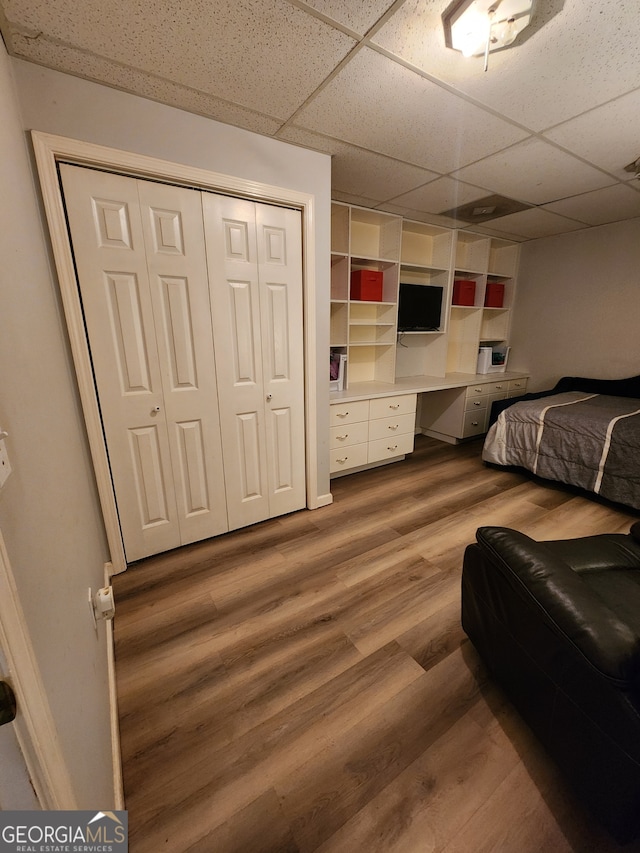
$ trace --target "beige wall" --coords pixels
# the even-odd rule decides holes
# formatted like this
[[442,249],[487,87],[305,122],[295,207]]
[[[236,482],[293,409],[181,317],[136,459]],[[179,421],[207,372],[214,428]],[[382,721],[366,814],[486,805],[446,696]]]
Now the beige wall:
[[532,374],[531,389],[536,390],[552,387],[562,375],[618,378],[640,374],[640,218],[528,242],[522,246],[512,334],[512,349],[510,368],[530,370]]
[[28,630],[78,802],[84,808],[113,807],[105,630],[94,631],[87,606],[87,589],[103,586],[103,567],[107,552],[61,314],[50,266],[9,59],[0,46],[0,258],[0,426],[8,432],[7,446],[13,472],[0,493],[0,523]]
[[316,281],[316,327],[318,370],[316,386],[318,406],[318,495],[329,495],[329,392],[326,367],[329,344],[330,231],[330,208],[331,162],[328,156],[179,110],[18,60],[12,60],[25,128],[43,131],[141,154],[313,195],[315,199]]

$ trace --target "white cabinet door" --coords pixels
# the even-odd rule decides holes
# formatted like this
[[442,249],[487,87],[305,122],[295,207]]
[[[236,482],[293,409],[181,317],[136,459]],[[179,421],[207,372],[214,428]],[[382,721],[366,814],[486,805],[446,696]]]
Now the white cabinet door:
[[72,241],[126,556],[129,562],[228,530],[224,494],[207,273],[199,193],[63,164],[61,171]]
[[211,296],[229,523],[232,529],[300,508],[305,505],[303,345],[300,218],[297,212],[206,193],[202,194]]

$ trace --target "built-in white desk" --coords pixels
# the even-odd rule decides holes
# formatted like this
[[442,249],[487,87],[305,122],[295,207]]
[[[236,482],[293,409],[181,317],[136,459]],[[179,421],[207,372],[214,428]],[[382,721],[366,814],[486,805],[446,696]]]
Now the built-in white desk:
[[351,384],[347,390],[331,393],[331,475],[335,476],[401,459],[413,449],[414,433],[424,434],[453,444],[486,432],[493,401],[518,396],[526,392],[528,372],[506,371],[501,373],[475,374],[450,373],[443,377],[421,376],[403,377],[392,383],[371,381]]

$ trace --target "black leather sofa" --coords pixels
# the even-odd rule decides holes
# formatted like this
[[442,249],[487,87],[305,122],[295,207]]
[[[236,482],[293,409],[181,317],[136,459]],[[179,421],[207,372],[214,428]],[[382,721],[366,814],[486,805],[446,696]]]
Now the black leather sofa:
[[629,534],[606,534],[570,540],[538,542],[512,529],[486,526],[477,530],[477,542],[466,547],[462,578],[462,625],[486,665],[562,771],[584,804],[621,844],[640,835],[640,522],[635,522]]

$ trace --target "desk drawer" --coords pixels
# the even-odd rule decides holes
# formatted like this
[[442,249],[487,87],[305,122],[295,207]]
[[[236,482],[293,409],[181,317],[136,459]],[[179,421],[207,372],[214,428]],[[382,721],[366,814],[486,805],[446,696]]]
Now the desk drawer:
[[412,431],[410,434],[406,434],[370,441],[368,447],[368,462],[374,462],[413,452],[414,442],[414,435]]
[[363,421],[367,421],[369,416],[369,400],[363,400],[359,401],[346,403],[335,403],[330,405],[330,426],[337,426],[341,424],[348,424]]
[[508,381],[508,386],[509,396],[515,396],[526,393],[527,385],[528,381],[526,377],[523,379],[516,379]]
[[475,411],[486,408],[487,404],[487,396],[483,395],[483,396],[474,397],[470,397],[465,400],[465,412]]
[[415,430],[415,414],[413,413],[399,415],[395,417],[382,418],[370,421],[369,428],[369,440],[388,439],[392,437],[410,433],[413,434]]
[[330,451],[330,472],[331,474],[367,464],[368,460],[368,443],[360,444],[336,449]]
[[487,409],[485,408],[479,411],[471,411],[466,413],[464,417],[463,433],[461,437],[465,438],[482,434],[486,431],[487,413]]
[[370,411],[369,415],[372,420],[382,418],[415,412],[416,410],[417,394],[409,394],[389,397],[370,399]]
[[355,423],[348,423],[330,428],[330,449],[334,450],[339,448],[367,442],[368,438],[368,420]]
[[467,387],[466,392],[466,397],[467,399],[480,396],[489,393],[485,384],[475,384]]

